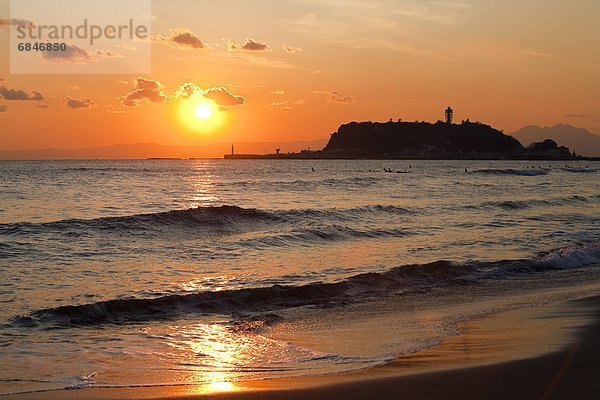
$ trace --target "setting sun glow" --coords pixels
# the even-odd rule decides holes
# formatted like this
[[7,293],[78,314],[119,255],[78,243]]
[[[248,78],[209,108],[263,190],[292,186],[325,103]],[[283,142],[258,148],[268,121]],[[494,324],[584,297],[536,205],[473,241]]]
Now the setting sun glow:
[[212,132],[222,126],[225,121],[226,112],[221,109],[215,102],[202,96],[199,92],[186,99],[182,99],[178,105],[178,115],[179,119],[188,130],[194,132],[201,132],[205,133]]
[[196,117],[202,120],[205,120],[211,117],[212,113],[212,110],[209,104],[205,103],[200,103],[202,104],[197,105],[195,111],[195,113]]

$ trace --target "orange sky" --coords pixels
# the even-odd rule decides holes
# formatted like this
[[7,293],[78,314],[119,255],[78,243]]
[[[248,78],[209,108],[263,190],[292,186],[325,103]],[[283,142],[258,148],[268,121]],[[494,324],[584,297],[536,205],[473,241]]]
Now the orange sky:
[[[308,140],[327,137],[339,124],[353,120],[436,120],[443,117],[443,108],[452,104],[457,119],[481,120],[509,133],[527,124],[553,125],[562,121],[600,134],[600,1],[570,1],[554,0],[502,1],[480,0],[448,1],[334,0],[231,1],[153,0],[152,72],[136,82],[137,75],[10,75],[9,70],[9,29],[0,23],[0,88],[25,91],[31,98],[38,91],[44,100],[9,100],[0,95],[0,149],[67,148],[110,145],[120,143],[201,144],[215,142]],[[220,114],[223,122],[209,132],[193,130],[180,115],[181,99],[176,93],[184,83],[193,83],[199,92],[220,88],[219,101],[230,101]],[[0,22],[10,16],[7,0],[0,0]],[[184,32],[192,40],[176,42]]]

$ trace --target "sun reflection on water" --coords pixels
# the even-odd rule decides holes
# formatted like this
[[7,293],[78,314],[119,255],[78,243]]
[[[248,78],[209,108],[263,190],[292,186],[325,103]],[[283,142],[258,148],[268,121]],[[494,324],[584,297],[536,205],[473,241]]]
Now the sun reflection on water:
[[214,205],[219,200],[214,194],[214,184],[215,176],[205,171],[200,165],[195,168],[195,175],[189,180],[190,192],[189,208],[198,207],[205,207]]
[[218,276],[208,276],[195,278],[183,283],[179,284],[178,287],[182,291],[190,293],[196,293],[208,291],[215,292],[226,290],[239,289],[239,279],[234,276],[228,275],[220,275]]
[[208,385],[208,389],[212,392],[214,393],[221,392],[230,392],[239,390],[238,387],[234,383],[225,381],[222,381],[218,382],[214,382]]
[[214,315],[211,322],[175,325],[171,325],[168,331],[160,335],[165,341],[169,349],[159,356],[165,363],[173,365],[172,370],[178,374],[176,381],[193,384],[194,394],[220,392],[228,392],[242,390],[238,383],[242,381],[262,379],[269,377],[301,374],[306,372],[299,364],[306,364],[305,368],[310,369],[315,367],[310,360],[321,363],[320,355],[309,350],[293,346],[286,342],[274,340],[260,334],[257,330],[264,326],[264,321],[251,320],[246,322],[242,321],[231,322],[223,320],[214,321]]

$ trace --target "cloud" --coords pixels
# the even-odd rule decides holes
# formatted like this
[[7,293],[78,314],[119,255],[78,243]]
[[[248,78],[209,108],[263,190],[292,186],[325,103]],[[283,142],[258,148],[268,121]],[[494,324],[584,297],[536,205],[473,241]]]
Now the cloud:
[[0,94],[5,100],[14,101],[41,101],[45,99],[40,92],[34,91],[30,94],[22,90],[14,89],[9,89],[4,86],[0,86]]
[[273,90],[269,92],[271,93],[269,94],[278,95],[283,95],[285,94],[284,90]]
[[115,47],[121,49],[131,51],[136,51],[137,49],[138,48],[128,43],[122,43],[124,44],[119,44],[115,45]]
[[92,61],[96,61],[93,52],[79,46],[73,44],[67,45],[66,51],[50,52],[43,52],[43,58],[47,60],[61,63],[62,62],[77,62]]
[[22,19],[10,18],[11,19],[4,18],[0,18],[0,27],[18,26],[27,28],[31,27],[35,27],[36,25],[34,22],[26,19]]
[[581,119],[586,118],[589,116],[585,114],[578,114],[570,113],[568,114],[564,114],[565,117],[570,118],[574,118]]
[[266,43],[262,41],[258,41],[251,38],[246,38],[246,42],[243,44],[237,44],[230,41],[228,43],[228,49],[231,50],[260,51],[269,51],[271,50]]
[[298,47],[294,47],[283,43],[282,48],[285,52],[289,54],[293,54],[301,52],[303,52],[303,49]]
[[106,104],[108,105],[105,105],[106,112],[113,114],[123,114],[127,112],[125,110],[115,109],[115,105],[111,104]]
[[301,99],[290,102],[289,100],[285,100],[277,101],[270,103],[270,106],[275,107],[277,107],[282,110],[287,111],[291,110],[293,108],[289,105],[304,105],[306,100],[302,99]]
[[40,104],[42,105],[37,105],[36,108],[47,110],[51,109],[50,108],[50,105],[46,104]]
[[6,105],[0,105],[0,113],[7,112],[8,108]]
[[288,104],[289,104],[289,101],[287,100],[283,100],[281,101],[277,101],[270,104],[270,106],[279,108],[279,109],[284,111],[288,111],[292,109]]
[[5,79],[1,78],[0,79],[0,83],[5,82]]
[[554,54],[541,49],[534,49],[528,48],[530,49],[524,49],[523,52],[526,55],[535,57],[550,58],[557,58],[558,56]]
[[338,91],[325,91],[319,90],[321,91],[315,91],[312,93],[325,95],[325,100],[327,103],[348,104],[354,103],[356,101],[354,97],[350,96],[341,95]]
[[120,98],[121,104],[127,107],[133,107],[137,106],[141,103],[147,101],[157,103],[164,102],[170,98],[162,92],[162,85],[158,81],[137,77],[134,82],[134,89],[126,95]]
[[173,48],[176,48],[182,50],[190,50],[201,49],[205,48],[205,45],[201,39],[192,31],[186,28],[175,28],[169,30],[170,32],[169,36],[165,37],[161,35],[154,36],[152,39],[157,42],[165,44]]
[[97,105],[96,103],[92,101],[88,98],[74,99],[76,98],[65,97],[64,102],[68,108],[79,110],[82,109],[88,109],[96,107]]
[[175,97],[183,99],[187,99],[197,93],[202,93],[202,89],[196,84],[192,82],[187,82],[182,85],[178,89],[175,94]]
[[174,98],[184,99],[188,99],[196,94],[212,101],[223,109],[225,109],[240,106],[245,104],[245,98],[231,93],[224,87],[217,87],[204,90],[199,87],[195,82],[186,82],[178,88],[174,95]]
[[101,50],[91,51],[89,50],[74,44],[69,44],[65,51],[58,51],[42,52],[43,59],[60,64],[69,63],[74,63],[79,64],[91,62],[97,62],[103,58],[111,58],[120,57],[120,54],[112,50]]
[[240,106],[245,104],[245,100],[244,97],[232,94],[224,87],[218,87],[216,88],[211,88],[203,92],[203,96],[214,101],[218,105],[225,108]]

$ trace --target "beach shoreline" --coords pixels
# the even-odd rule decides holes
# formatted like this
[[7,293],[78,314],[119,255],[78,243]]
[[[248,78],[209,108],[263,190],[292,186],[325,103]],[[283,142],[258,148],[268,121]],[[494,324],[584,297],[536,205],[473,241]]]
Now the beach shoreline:
[[[463,399],[488,398],[537,398],[548,399],[571,398],[592,398],[600,392],[600,385],[595,378],[600,370],[595,362],[600,356],[600,346],[594,341],[600,334],[600,295],[544,305],[538,307],[501,312],[463,323],[459,335],[447,337],[440,345],[395,360],[385,365],[348,373],[255,381],[229,382],[216,382],[210,385],[141,387],[137,388],[90,388],[4,396],[8,399],[236,399],[367,399],[373,398],[384,399],[458,398]],[[528,341],[536,344],[529,354],[517,355]]]

